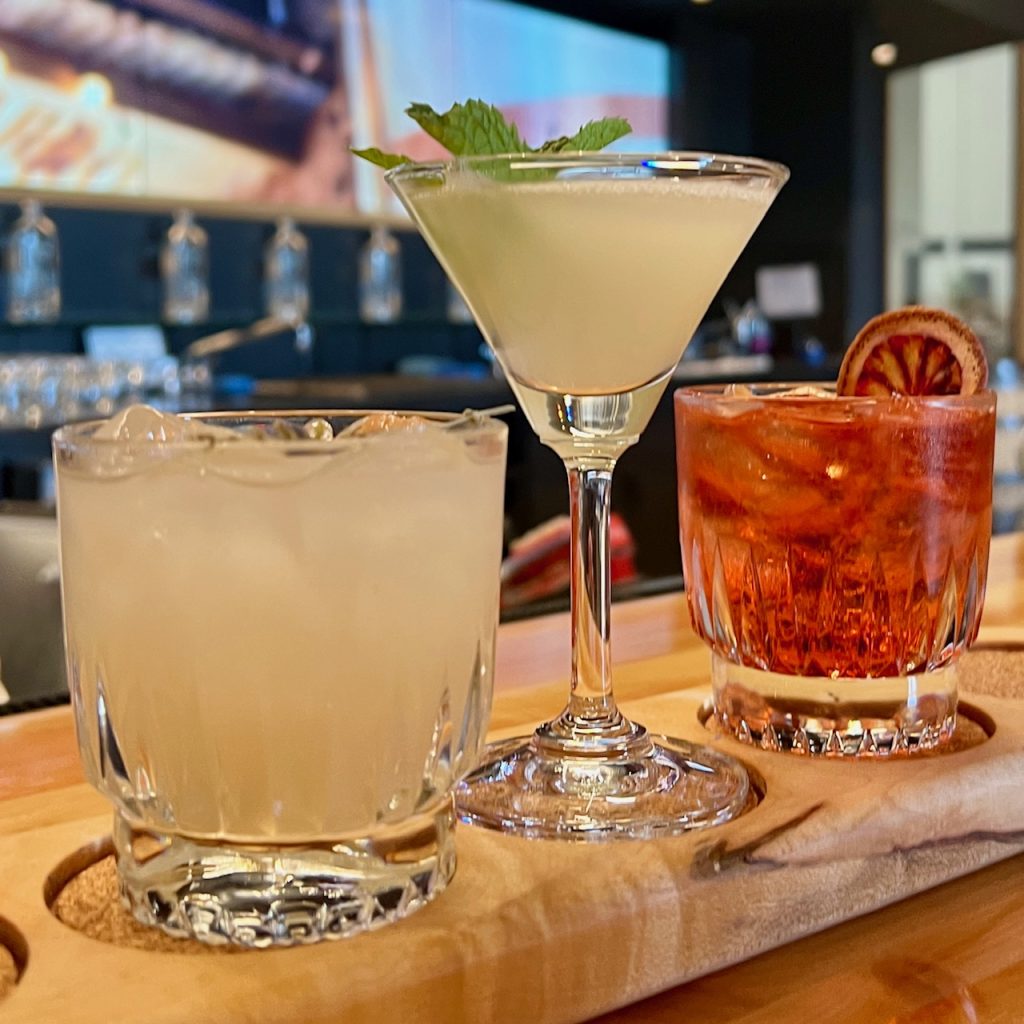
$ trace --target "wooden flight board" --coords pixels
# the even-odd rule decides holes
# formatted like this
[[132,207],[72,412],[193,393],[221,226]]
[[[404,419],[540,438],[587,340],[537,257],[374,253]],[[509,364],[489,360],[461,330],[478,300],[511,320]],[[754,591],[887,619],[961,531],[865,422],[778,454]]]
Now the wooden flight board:
[[[115,943],[88,937],[58,921],[46,904],[73,869],[95,860],[110,823],[105,803],[82,783],[0,802],[0,937],[22,969],[19,983],[0,1005],[3,1024],[104,1024],[141,1019],[150,1024],[360,1024],[379,1021],[565,1024],[586,1019],[864,913],[1024,850],[1024,652],[974,652],[963,661],[970,725],[962,734],[967,750],[895,762],[816,761],[756,751],[710,735],[699,720],[704,689],[684,686],[703,677],[707,656],[692,650],[632,663],[623,674],[625,695],[649,694],[626,703],[626,711],[673,734],[717,745],[741,757],[764,785],[764,798],[755,809],[726,826],[673,839],[605,844],[527,841],[463,827],[458,833],[459,867],[452,885],[436,902],[401,923],[347,940],[279,951],[225,953],[171,940],[154,949],[132,947],[132,924],[112,902],[109,867],[90,867],[99,903],[81,926],[118,937]],[[535,695],[502,703],[497,721],[504,726],[543,714]]]

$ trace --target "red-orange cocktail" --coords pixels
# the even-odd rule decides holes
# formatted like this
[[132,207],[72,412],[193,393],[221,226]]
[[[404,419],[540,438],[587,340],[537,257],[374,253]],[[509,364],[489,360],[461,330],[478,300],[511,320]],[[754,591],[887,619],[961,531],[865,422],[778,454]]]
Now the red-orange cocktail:
[[953,731],[956,703],[955,659],[976,636],[984,595],[990,535],[995,398],[991,392],[943,397],[839,397],[818,389],[769,386],[686,388],[675,396],[682,557],[690,610],[695,629],[712,648],[715,713],[720,724],[735,736],[769,749],[840,755],[883,754],[936,746]]

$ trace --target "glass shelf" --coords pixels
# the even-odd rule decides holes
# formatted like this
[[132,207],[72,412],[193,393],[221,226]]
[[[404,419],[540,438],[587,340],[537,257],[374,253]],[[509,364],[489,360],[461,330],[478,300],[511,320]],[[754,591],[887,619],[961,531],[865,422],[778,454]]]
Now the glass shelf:
[[[261,314],[232,316],[217,316],[196,324],[165,323],[155,316],[131,315],[83,314],[65,317],[50,323],[15,324],[0,320],[0,334],[70,330],[76,330],[95,325],[110,326],[154,324],[168,331],[182,331],[212,333],[224,329],[245,326],[261,318]],[[410,313],[391,323],[366,323],[353,314],[325,314],[310,318],[309,322],[313,329],[335,327],[356,327],[388,330],[415,327],[447,328],[477,331],[473,323],[458,323],[450,321],[441,313]]]

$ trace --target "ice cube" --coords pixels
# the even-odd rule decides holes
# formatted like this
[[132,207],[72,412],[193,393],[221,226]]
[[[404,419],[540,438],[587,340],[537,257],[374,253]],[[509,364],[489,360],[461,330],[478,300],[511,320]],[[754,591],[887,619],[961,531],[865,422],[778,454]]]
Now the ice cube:
[[96,440],[103,440],[127,442],[143,441],[154,442],[164,442],[182,440],[187,436],[185,422],[178,417],[165,413],[146,405],[136,404],[128,407],[99,426],[91,436]]
[[837,397],[835,391],[812,385],[802,385],[783,391],[762,396],[771,399],[809,398],[833,400]]
[[212,475],[235,483],[257,486],[278,486],[296,483],[314,475],[345,455],[333,446],[312,444],[297,446],[257,443],[236,445],[216,445],[202,455],[202,469]]
[[423,417],[415,415],[401,415],[393,413],[374,413],[361,418],[348,426],[336,436],[340,437],[361,437],[387,433],[420,433],[436,427],[435,423]]
[[268,421],[261,421],[251,424],[246,424],[240,427],[240,431],[246,438],[259,441],[271,440],[280,441],[294,441],[301,440],[303,436],[299,428],[288,420],[275,418]]
[[334,431],[329,421],[320,417],[314,417],[305,423],[303,427],[303,435],[311,440],[327,441],[332,440],[334,436]]
[[235,440],[240,436],[237,432],[205,421],[186,418],[162,412],[150,406],[135,404],[101,424],[91,436],[96,440],[107,440],[129,443],[169,443],[193,440]]
[[247,423],[237,427],[237,433],[247,439],[259,441],[331,441],[334,437],[334,432],[330,422],[320,417],[314,417],[302,423],[295,419],[276,418]]

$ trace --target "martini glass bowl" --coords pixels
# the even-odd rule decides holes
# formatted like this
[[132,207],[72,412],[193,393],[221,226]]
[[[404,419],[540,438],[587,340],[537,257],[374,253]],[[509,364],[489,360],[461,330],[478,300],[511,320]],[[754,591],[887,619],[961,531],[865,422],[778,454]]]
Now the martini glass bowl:
[[612,474],[619,456],[639,439],[692,335],[723,280],[789,175],[785,167],[760,160],[703,153],[626,154],[569,152],[459,158],[449,163],[405,164],[387,173],[388,180],[467,303],[536,433],[566,464],[570,491],[572,656],[569,701],[560,715],[528,735],[490,745],[479,768],[463,781],[455,794],[460,815],[467,822],[531,837],[607,838],[667,835],[728,821],[747,806],[750,785],[740,763],[716,751],[655,734],[621,714],[614,699],[611,673],[609,523]]

